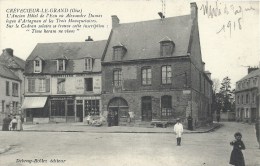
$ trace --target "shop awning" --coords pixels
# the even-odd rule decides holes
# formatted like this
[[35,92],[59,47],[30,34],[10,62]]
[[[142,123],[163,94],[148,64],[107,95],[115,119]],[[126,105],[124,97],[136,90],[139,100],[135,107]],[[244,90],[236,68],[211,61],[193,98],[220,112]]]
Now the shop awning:
[[48,97],[25,97],[24,101],[21,108],[23,109],[34,108],[43,108],[46,102],[47,98]]

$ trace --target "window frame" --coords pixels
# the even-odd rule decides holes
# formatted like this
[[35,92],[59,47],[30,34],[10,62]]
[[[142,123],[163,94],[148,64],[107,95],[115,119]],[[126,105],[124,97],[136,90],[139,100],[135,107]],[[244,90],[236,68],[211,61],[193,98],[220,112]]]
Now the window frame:
[[[117,69],[113,70],[113,85],[116,87],[121,87],[122,85],[122,70],[120,69]],[[116,80],[115,77],[119,78]]]
[[66,83],[66,78],[57,78],[57,91],[58,95],[60,93],[65,93],[66,92],[65,81]]
[[[161,84],[164,85],[168,85],[172,84],[172,66],[170,65],[163,65],[161,68]],[[165,68],[166,69],[165,72],[165,80],[164,77],[162,76],[164,76],[163,72],[164,73],[163,69]],[[163,81],[164,79],[165,81],[166,82]],[[168,70],[169,69],[171,70]]]
[[[172,101],[172,96],[168,95],[163,95],[165,96],[161,96],[161,116],[165,118],[167,117],[171,117],[173,116]],[[166,104],[165,104],[166,102],[170,102]]]
[[[57,70],[58,72],[63,71],[65,71],[65,60],[63,59],[57,59]],[[62,69],[59,68],[62,67]],[[61,62],[62,62],[62,63],[61,64]]]
[[19,84],[15,82],[13,82],[12,85],[12,96],[14,97],[18,97],[19,95]]
[[[153,85],[152,84],[152,68],[149,66],[145,66],[147,67],[143,67],[141,70],[141,81],[142,85],[147,86]],[[144,76],[145,74],[145,78]],[[149,77],[150,75],[150,79]]]
[[34,73],[41,73],[42,71],[42,61],[40,59],[36,59],[35,61],[34,59]]
[[[84,91],[87,92],[93,92],[94,90],[93,82],[93,78],[91,77],[87,78],[84,78]],[[91,80],[91,85],[87,84],[87,80]],[[91,89],[88,88],[89,86],[90,88]]]
[[6,88],[5,86],[6,90],[6,96],[10,96],[10,82],[8,81],[6,81]]
[[84,67],[85,71],[92,71],[93,69],[93,58],[89,57],[86,57],[85,60],[85,66]]

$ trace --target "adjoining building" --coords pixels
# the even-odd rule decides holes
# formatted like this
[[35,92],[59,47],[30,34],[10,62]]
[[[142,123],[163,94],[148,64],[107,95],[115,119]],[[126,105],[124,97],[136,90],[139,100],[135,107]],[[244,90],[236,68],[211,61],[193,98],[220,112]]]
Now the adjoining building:
[[1,124],[3,118],[7,116],[9,114],[15,115],[17,114],[21,114],[21,104],[23,100],[23,75],[25,63],[25,61],[17,57],[13,54],[13,49],[9,48],[5,48],[3,52],[0,57],[0,89],[2,89],[0,95],[0,122]]
[[260,88],[260,69],[257,67],[252,67],[248,68],[248,74],[244,77],[238,81],[236,83],[235,99],[236,103],[236,120],[242,122],[246,122],[250,123],[255,122],[255,121],[259,115],[259,102],[257,102],[257,96],[259,96]]
[[106,41],[96,41],[86,40],[86,42],[47,43],[38,43],[26,61],[25,76],[25,100],[22,106],[26,113],[26,121],[29,122],[39,123],[58,122],[82,122],[87,115],[98,116],[100,115],[101,105],[101,58],[105,47]]
[[175,122],[176,118],[181,118],[187,126],[187,119],[190,115],[193,119],[192,125],[196,127],[203,124],[212,122],[211,103],[212,105],[212,82],[210,76],[210,72],[205,71],[201,53],[198,23],[198,11],[196,3],[191,3],[191,14],[189,15],[165,18],[162,15],[161,19],[130,23],[120,24],[118,16],[112,16],[112,29],[102,59],[102,106],[104,115],[110,117],[112,121],[112,125],[126,125],[132,122],[136,124],[151,123],[157,121]]

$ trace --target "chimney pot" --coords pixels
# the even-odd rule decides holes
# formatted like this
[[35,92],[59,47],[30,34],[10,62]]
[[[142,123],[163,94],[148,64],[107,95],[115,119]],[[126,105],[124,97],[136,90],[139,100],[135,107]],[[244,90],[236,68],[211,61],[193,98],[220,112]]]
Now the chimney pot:
[[13,56],[13,49],[11,48],[5,48],[7,49],[3,50],[3,53],[9,55],[9,56]]
[[114,15],[110,16],[112,17],[112,28],[114,28],[118,26],[119,26],[120,21],[118,17],[116,16],[118,15]]
[[92,41],[94,40],[90,37],[92,36],[88,36],[88,38],[84,41]]

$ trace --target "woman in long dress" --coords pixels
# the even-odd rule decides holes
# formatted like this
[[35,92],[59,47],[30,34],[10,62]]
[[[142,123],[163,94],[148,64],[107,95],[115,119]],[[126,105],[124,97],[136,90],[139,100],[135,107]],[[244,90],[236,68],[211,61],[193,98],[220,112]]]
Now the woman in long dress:
[[22,131],[23,129],[23,127],[22,124],[23,126],[21,118],[19,115],[17,118],[17,131]]

